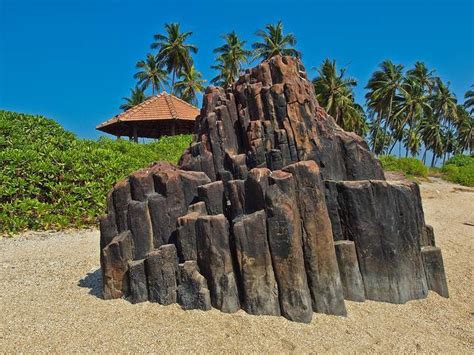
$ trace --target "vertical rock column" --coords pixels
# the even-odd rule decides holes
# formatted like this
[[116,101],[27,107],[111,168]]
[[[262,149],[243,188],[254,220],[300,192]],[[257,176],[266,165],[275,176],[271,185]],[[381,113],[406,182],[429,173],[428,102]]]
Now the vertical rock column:
[[243,298],[243,307],[245,311],[251,314],[280,315],[280,310],[278,298],[278,289],[273,271],[272,262],[267,240],[266,216],[265,211],[262,210],[246,216],[234,221],[233,230],[235,240],[237,261],[240,271],[240,276],[242,284]]
[[166,245],[162,245],[160,248],[149,253],[145,262],[149,294],[149,300],[152,302],[157,302],[163,305],[168,305],[177,302],[177,283],[176,281],[178,269],[178,259],[176,249],[173,244],[168,244]]
[[431,246],[425,246],[427,247],[422,247],[421,252],[422,257],[426,276],[429,289],[436,292],[441,296],[447,298],[449,297],[449,295],[443,261],[441,251],[439,248]]
[[103,282],[104,286],[103,295],[105,299],[119,298],[128,294],[129,289],[128,280],[128,262],[133,259],[132,252],[132,237],[130,232],[126,231],[117,236],[102,250],[103,270]]
[[279,290],[280,309],[283,316],[290,320],[307,323],[311,321],[313,312],[312,308],[310,291],[308,285],[304,262],[301,220],[297,203],[294,180],[290,173],[279,170],[273,172],[269,178],[269,184],[266,194],[268,236],[275,274]]
[[336,254],[343,288],[344,297],[346,300],[362,302],[365,300],[365,295],[364,286],[358,263],[354,242],[346,240],[339,240],[334,243],[335,245]]
[[339,315],[346,315],[343,293],[334,246],[331,223],[326,206],[324,188],[320,179],[319,169],[314,161],[304,161],[287,166],[284,170],[292,173],[296,184],[296,199],[302,221],[303,233],[303,247],[305,264],[312,300],[313,310],[319,313]]
[[229,243],[229,225],[226,218],[223,214],[209,216],[201,216],[197,219],[196,224],[197,259],[199,268],[206,279],[207,279],[210,292],[212,305],[216,308],[224,312],[229,313],[235,312],[240,308],[238,291],[233,266]]

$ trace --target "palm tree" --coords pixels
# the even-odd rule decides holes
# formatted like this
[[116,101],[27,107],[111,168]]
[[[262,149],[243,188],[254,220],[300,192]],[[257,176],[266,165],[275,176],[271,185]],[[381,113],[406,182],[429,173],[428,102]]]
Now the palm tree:
[[174,89],[175,80],[177,75],[184,70],[189,70],[193,63],[190,53],[197,53],[198,49],[195,45],[185,43],[188,37],[192,35],[192,32],[180,32],[180,24],[177,23],[165,24],[166,35],[158,34],[154,35],[155,42],[151,45],[151,49],[158,49],[157,59],[165,66],[168,73],[172,73],[172,83],[171,85]]
[[409,150],[413,156],[419,152],[414,150],[415,146],[419,148],[418,142],[412,142],[413,137],[418,140],[417,130],[418,131],[420,123],[431,110],[428,100],[429,99],[420,81],[416,80],[412,75],[406,77],[399,89],[400,95],[396,105],[394,117],[396,118],[400,117],[402,127],[409,126],[405,136],[406,156]]
[[407,158],[409,151],[412,156],[416,156],[421,148],[422,138],[418,130],[406,130],[403,139],[406,149],[406,153],[405,158],[406,156]]
[[407,78],[413,81],[418,83],[424,91],[427,91],[430,95],[434,87],[435,81],[433,75],[435,71],[433,70],[429,70],[423,62],[417,61],[415,64],[414,68],[407,71]]
[[211,78],[211,83],[218,86],[225,87],[229,86],[234,80],[230,69],[227,63],[221,58],[217,58],[217,64],[210,67],[213,69],[218,71],[219,72],[217,76],[212,79]]
[[472,154],[474,150],[474,116],[471,114],[469,114],[465,107],[466,106],[458,105],[458,118],[456,124],[457,132],[456,139],[458,146],[458,151],[461,153],[466,150],[469,150],[470,154]]
[[469,113],[470,114],[472,115],[474,112],[474,85],[471,85],[471,90],[469,90],[465,93],[464,97],[465,99],[464,106]]
[[449,154],[455,151],[457,147],[456,148],[457,143],[454,129],[449,127],[444,130],[443,135],[443,166],[445,162],[447,154]]
[[365,120],[365,114],[361,106],[355,103],[352,88],[357,85],[357,81],[351,77],[347,78],[344,77],[346,70],[342,68],[338,74],[336,61],[331,61],[327,58],[317,70],[319,75],[313,79],[313,83],[315,90],[317,100],[325,109],[329,114],[335,118],[337,124],[346,130],[356,132],[363,135],[367,127]]
[[[422,122],[420,128],[420,133],[422,137],[423,141],[425,145],[425,149],[429,149],[432,150],[433,154],[431,163],[431,167],[433,167],[435,163],[437,157],[440,157],[443,153],[443,134],[442,127],[434,116],[430,116],[430,117]],[[426,158],[426,152],[425,150],[424,158]]]
[[[369,81],[366,87],[369,91],[366,95],[367,105],[370,111],[374,114],[376,114],[376,125],[380,127],[382,120],[385,120],[383,132],[384,137],[381,141],[385,141],[386,132],[389,124],[392,118],[393,105],[396,99],[396,96],[403,80],[403,65],[395,64],[388,59],[380,64],[380,70],[375,71]],[[379,129],[374,130],[374,134],[379,134]],[[376,153],[380,153],[384,150],[384,146],[382,146],[382,151],[375,151]],[[377,137],[374,137],[373,141],[377,142]]]
[[283,35],[283,25],[281,21],[276,24],[267,24],[265,28],[267,30],[258,30],[256,33],[257,36],[262,38],[262,42],[256,42],[251,45],[254,51],[254,59],[259,58],[263,60],[269,59],[276,55],[281,55],[299,57],[301,56],[300,52],[293,48],[296,44],[296,38],[292,33]]
[[144,93],[143,89],[141,87],[137,86],[133,89],[130,89],[131,93],[130,98],[124,97],[123,98],[126,102],[120,106],[120,110],[121,108],[124,112],[125,111],[143,102],[148,98]]
[[187,70],[182,70],[179,76],[181,80],[177,81],[174,85],[175,92],[184,100],[191,104],[196,105],[197,103],[197,93],[204,91],[204,86],[205,80],[202,79],[202,74],[196,70],[194,66],[192,66]]
[[248,58],[251,54],[251,51],[244,49],[246,42],[239,39],[235,31],[233,31],[221,37],[225,40],[225,44],[213,50],[213,52],[220,55],[216,58],[219,64],[211,68],[216,69],[221,71],[218,81],[223,80],[224,87],[233,82],[240,74],[242,64],[248,62]]
[[432,97],[432,105],[434,114],[436,115],[441,123],[454,123],[457,118],[457,100],[454,94],[450,91],[449,87],[449,83],[445,84],[438,76],[435,80],[436,86],[435,84],[434,93]]
[[159,64],[155,57],[151,54],[147,54],[146,60],[141,60],[136,64],[136,68],[141,70],[134,75],[134,79],[138,79],[138,83],[142,85],[142,89],[145,90],[151,85],[153,95],[161,89],[166,84],[168,79],[167,74],[164,70],[160,68]]

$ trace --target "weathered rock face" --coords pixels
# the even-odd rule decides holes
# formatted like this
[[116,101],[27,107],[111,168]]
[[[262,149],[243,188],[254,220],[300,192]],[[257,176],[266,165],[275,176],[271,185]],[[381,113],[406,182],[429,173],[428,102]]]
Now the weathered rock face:
[[250,314],[281,315],[293,321],[310,322],[314,312],[338,315],[346,315],[344,299],[356,301],[373,300],[398,303],[425,297],[429,288],[446,297],[448,293],[441,252],[435,245],[433,229],[425,224],[418,186],[414,183],[392,183],[385,181],[381,165],[369,151],[364,141],[355,134],[342,131],[317,103],[312,86],[300,62],[294,58],[277,56],[248,71],[229,89],[210,87],[206,90],[201,115],[197,118],[195,140],[183,154],[178,167],[160,162],[117,183],[107,197],[107,214],[100,219],[101,241],[101,264],[104,277],[104,298],[126,297],[133,303],[149,300],[163,304],[178,303],[185,309],[208,310],[212,306],[226,312],[234,312],[241,308]]

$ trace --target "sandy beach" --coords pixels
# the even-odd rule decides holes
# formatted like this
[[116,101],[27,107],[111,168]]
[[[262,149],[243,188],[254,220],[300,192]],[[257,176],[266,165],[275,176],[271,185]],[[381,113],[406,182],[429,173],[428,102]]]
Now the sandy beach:
[[183,311],[178,305],[164,306],[147,302],[135,305],[123,300],[105,301],[101,299],[101,276],[99,268],[99,233],[95,230],[87,230],[52,233],[29,233],[23,236],[0,239],[0,351],[5,353],[41,351],[50,352],[270,352],[474,352],[474,304],[473,300],[474,240],[474,190],[434,179],[421,185],[426,222],[434,227],[437,245],[442,248],[450,295],[448,300],[430,291],[428,298],[398,305],[368,301],[363,303],[347,302],[348,317],[340,317],[315,314],[310,325],[291,322],[282,317],[252,316],[240,311],[234,314],[224,314],[214,309],[208,312],[196,311]]

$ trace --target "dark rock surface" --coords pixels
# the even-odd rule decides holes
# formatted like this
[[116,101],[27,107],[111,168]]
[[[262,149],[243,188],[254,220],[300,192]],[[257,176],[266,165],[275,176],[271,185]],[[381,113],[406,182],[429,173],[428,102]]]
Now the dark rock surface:
[[211,309],[211,304],[210,293],[208,288],[206,279],[199,273],[199,269],[196,261],[186,261],[179,265],[179,285],[177,291],[177,300],[183,309],[194,309],[207,310]]
[[297,203],[295,183],[292,174],[278,170],[272,173],[269,178],[269,184],[266,194],[266,205],[268,224],[268,237],[276,279],[278,284],[281,312],[288,319],[301,322],[310,322],[313,314],[310,290],[308,285],[303,252],[303,231],[301,227],[301,219]]
[[411,183],[391,183],[384,181],[363,181],[337,182],[337,202],[341,212],[339,216],[342,222],[345,239],[354,241],[356,248],[360,270],[362,275],[367,299],[396,303],[404,303],[409,300],[427,297],[427,284],[421,257],[420,242],[420,231],[416,222],[415,201],[417,197],[412,190]]
[[168,305],[176,302],[177,282],[176,278],[178,270],[178,261],[176,249],[173,244],[166,244],[148,254],[145,262],[148,285],[149,299],[152,302],[157,302],[163,305]]
[[240,308],[239,301],[239,297],[229,242],[229,225],[227,220],[223,214],[210,216],[200,216],[196,222],[196,234],[197,256],[198,265],[203,275],[207,280],[210,292],[212,305],[226,313],[236,312]]
[[348,300],[361,302],[365,301],[365,294],[364,285],[360,271],[354,242],[347,240],[337,240],[335,244],[336,255],[343,288],[344,299]]
[[346,311],[339,272],[335,252],[331,224],[327,210],[323,185],[320,178],[319,168],[314,161],[304,161],[287,166],[284,170],[292,173],[296,184],[296,199],[302,221],[303,235],[303,248],[305,264],[312,300],[313,308],[316,312],[339,315],[346,315]]
[[148,300],[148,290],[144,259],[129,261],[129,284],[130,294],[129,298],[131,303],[137,303],[144,302]]
[[129,291],[128,278],[128,262],[133,259],[132,240],[131,232],[127,231],[119,234],[106,246],[101,250],[102,262],[102,267],[104,287],[103,295],[105,299],[119,298],[127,295]]
[[426,246],[421,248],[421,252],[425,270],[427,280],[428,288],[433,291],[446,298],[450,297],[449,296],[446,277],[444,267],[441,251],[439,248],[432,246]]
[[236,257],[241,279],[243,295],[243,309],[251,314],[280,315],[280,308],[278,298],[278,288],[272,266],[272,261],[267,239],[266,216],[265,211],[261,210],[234,221],[233,230],[236,247]]
[[294,58],[277,56],[247,71],[228,89],[209,87],[204,94],[201,112],[196,119],[195,139],[182,156],[178,166],[160,162],[136,172],[116,184],[107,196],[107,214],[100,219],[102,268],[105,298],[127,297],[131,302],[151,301],[166,304],[178,302],[184,309],[209,309],[211,305],[225,312],[234,312],[241,308],[252,314],[281,315],[293,321],[310,322],[314,312],[338,315],[346,315],[344,299],[360,301],[366,299],[398,303],[425,297],[429,288],[447,297],[448,293],[440,249],[436,248],[433,229],[425,224],[419,188],[415,183],[390,183],[386,181],[380,164],[361,137],[341,129],[316,101],[313,88],[300,61]]

